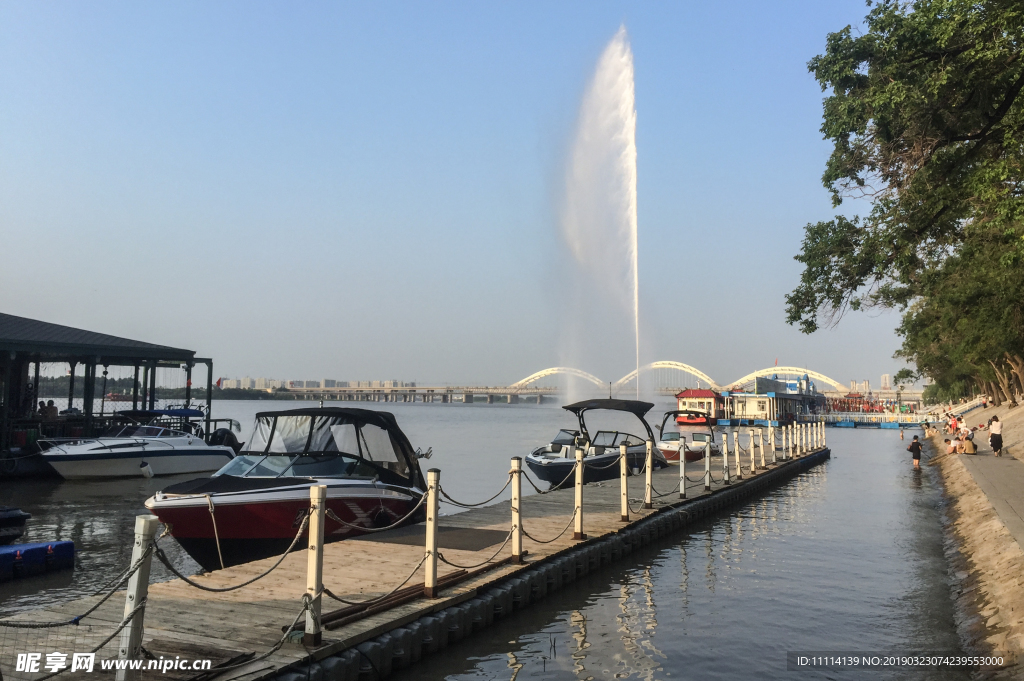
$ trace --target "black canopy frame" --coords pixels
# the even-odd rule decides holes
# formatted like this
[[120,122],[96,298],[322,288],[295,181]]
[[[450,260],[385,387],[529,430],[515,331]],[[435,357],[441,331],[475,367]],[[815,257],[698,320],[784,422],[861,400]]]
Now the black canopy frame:
[[594,399],[563,406],[564,409],[576,415],[580,425],[581,432],[586,438],[587,442],[592,441],[585,419],[585,414],[590,411],[617,411],[631,413],[638,419],[643,426],[647,434],[648,440],[654,441],[654,434],[644,416],[656,405],[652,403],[635,400],[607,399]]

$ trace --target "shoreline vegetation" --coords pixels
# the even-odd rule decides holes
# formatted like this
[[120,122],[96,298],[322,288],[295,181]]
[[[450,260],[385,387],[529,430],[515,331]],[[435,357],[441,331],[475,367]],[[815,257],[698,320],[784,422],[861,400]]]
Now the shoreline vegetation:
[[848,310],[879,308],[900,311],[902,346],[894,356],[912,365],[893,376],[896,383],[929,378],[926,400],[946,401],[981,393],[1016,407],[1016,396],[1024,391],[1024,88],[1024,14],[1019,3],[996,0],[880,0],[871,4],[862,29],[849,26],[827,36],[826,50],[807,65],[824,92],[821,132],[834,146],[821,180],[838,210],[846,199],[869,200],[872,209],[865,215],[842,215],[806,226],[800,253],[794,258],[805,266],[797,286],[787,297],[787,321],[807,333],[835,325]]

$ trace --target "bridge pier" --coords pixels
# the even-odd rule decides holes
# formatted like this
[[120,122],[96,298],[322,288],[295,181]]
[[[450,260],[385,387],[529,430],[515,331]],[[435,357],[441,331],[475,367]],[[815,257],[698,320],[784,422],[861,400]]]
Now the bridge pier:
[[486,396],[486,400],[487,404],[493,404],[494,402],[494,396],[493,394],[489,394]]
[[519,396],[517,395],[512,394],[507,396],[509,405],[510,404],[518,404],[519,402]]

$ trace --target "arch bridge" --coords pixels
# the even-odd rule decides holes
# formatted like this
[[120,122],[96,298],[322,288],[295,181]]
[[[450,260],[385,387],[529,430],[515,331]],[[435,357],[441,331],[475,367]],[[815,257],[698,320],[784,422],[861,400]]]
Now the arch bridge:
[[[696,379],[714,390],[739,389],[754,382],[756,378],[773,376],[800,377],[806,376],[820,386],[828,386],[838,391],[846,390],[843,384],[821,373],[806,368],[787,366],[773,366],[755,371],[727,384],[719,384],[707,374],[692,366],[684,363],[666,360],[653,362],[640,367],[639,374],[660,370],[666,370]],[[609,385],[597,376],[581,370],[570,367],[553,367],[536,372],[508,386],[510,391],[519,392],[530,389],[529,386],[539,380],[553,375],[566,375],[584,380],[603,390]],[[638,370],[633,370],[611,385],[612,394],[622,390],[629,384],[637,380]],[[686,381],[682,380],[678,385],[668,386],[659,386],[660,390],[669,391],[683,387]]]

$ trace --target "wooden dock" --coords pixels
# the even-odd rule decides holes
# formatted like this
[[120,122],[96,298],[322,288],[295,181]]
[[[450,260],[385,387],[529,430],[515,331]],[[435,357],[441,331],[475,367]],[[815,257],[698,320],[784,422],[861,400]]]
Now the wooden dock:
[[[573,541],[573,527],[549,544],[525,538],[522,546],[528,553],[524,564],[504,563],[443,589],[444,577],[459,572],[456,567],[439,562],[440,594],[434,599],[418,596],[360,619],[348,617],[324,625],[322,644],[313,650],[303,646],[298,635],[265,658],[222,672],[217,679],[255,681],[279,676],[287,681],[288,672],[328,658],[365,667],[368,648],[354,649],[402,626],[405,633],[424,617],[443,612],[469,613],[448,623],[449,634],[457,640],[543,595],[566,580],[623,556],[636,544],[679,530],[690,521],[714,513],[784,481],[829,457],[829,450],[823,446],[789,460],[771,464],[751,475],[747,454],[742,479],[723,486],[721,457],[712,457],[712,491],[704,491],[703,463],[687,463],[686,501],[678,498],[678,466],[653,472],[655,497],[652,508],[630,513],[630,522],[621,521],[619,479],[584,486],[584,541]],[[145,610],[143,648],[154,656],[208,658],[217,666],[244,654],[263,655],[281,641],[283,631],[300,613],[306,588],[307,551],[295,551],[271,574],[240,590],[222,593],[203,592],[178,579],[151,585]],[[359,539],[328,544],[324,547],[323,585],[335,595],[354,601],[389,593],[424,557],[421,525]],[[474,566],[493,555],[508,535],[512,521],[509,501],[440,518],[439,549],[445,559],[457,565]],[[562,532],[573,519],[574,491],[571,487],[543,495],[531,494],[522,500],[523,528],[533,538],[546,541]],[[237,584],[263,572],[277,560],[271,558],[194,577],[197,582],[214,588]],[[379,677],[418,658],[447,643],[434,636],[416,638],[415,651],[379,653],[386,658],[369,663]],[[21,614],[11,619],[36,622],[66,619],[85,612],[98,598],[73,601],[58,608]],[[101,631],[110,632],[122,621],[126,602],[123,593],[115,595],[87,619]],[[645,483],[643,475],[627,478],[632,509],[641,505]],[[541,570],[568,556],[583,556],[558,574]],[[324,622],[346,605],[324,597],[322,607]],[[173,679],[195,679],[197,672],[174,671],[158,675]],[[324,673],[323,680],[356,678],[337,665],[336,673]],[[116,638],[96,658],[117,657]],[[21,677],[4,667],[3,679],[38,678],[43,674]],[[423,586],[422,566],[407,584]],[[515,582],[506,601],[496,590]],[[507,543],[495,560],[511,556]],[[82,674],[66,672],[54,678],[73,678]],[[3,655],[3,665],[11,664],[10,655]],[[488,612],[479,613],[482,598]]]

